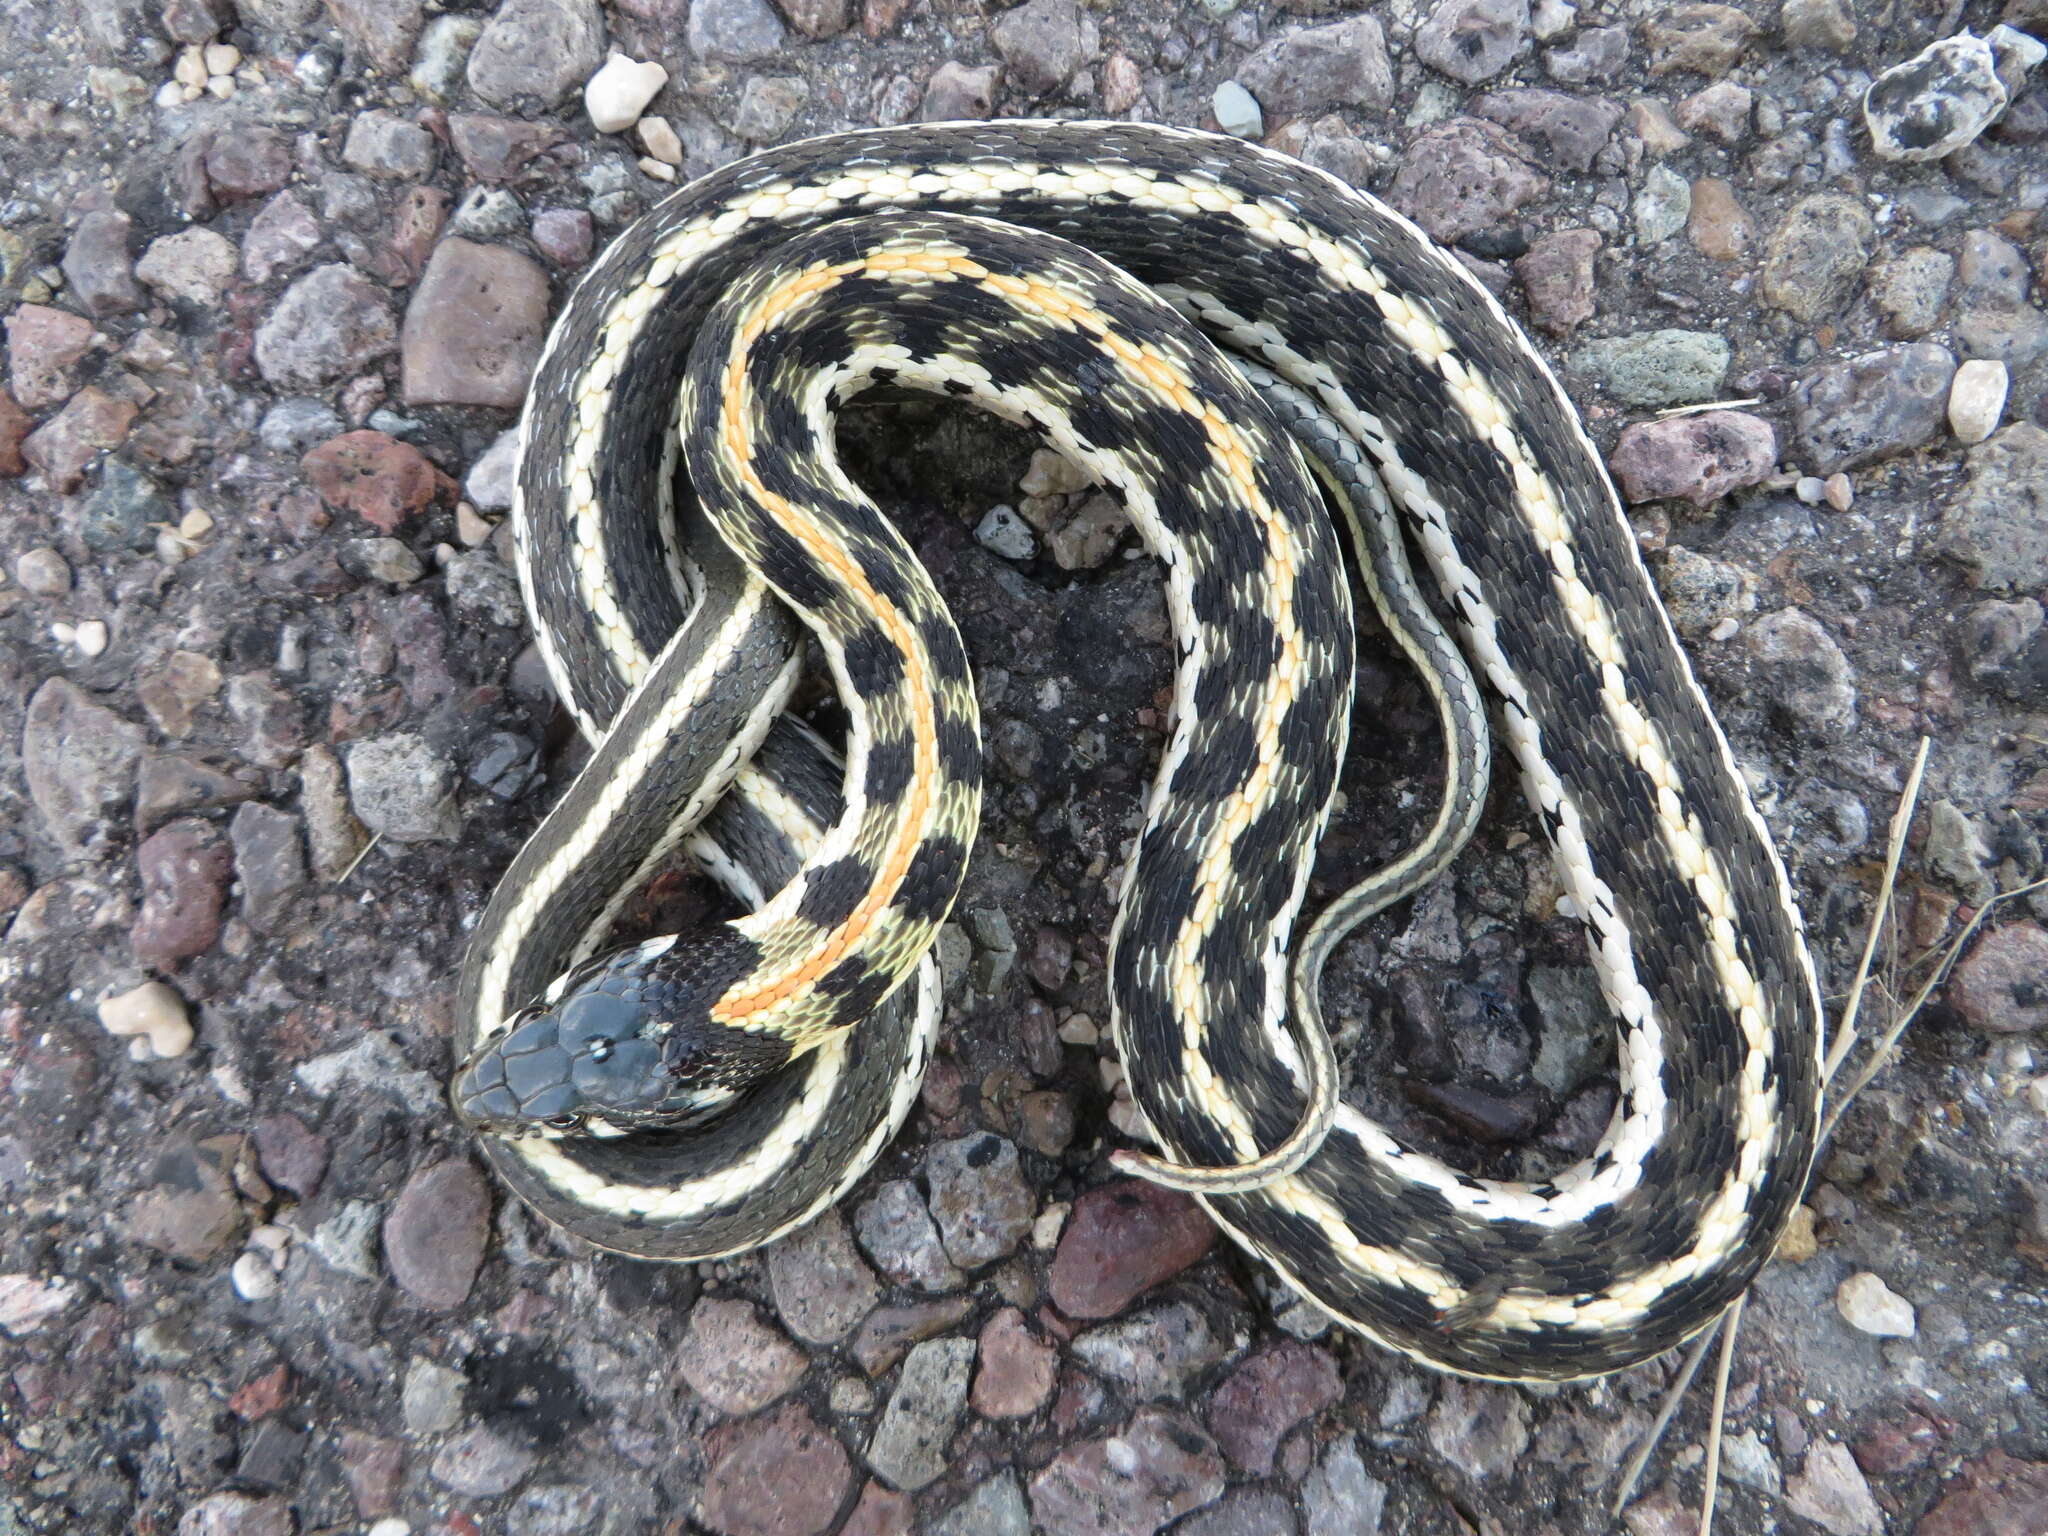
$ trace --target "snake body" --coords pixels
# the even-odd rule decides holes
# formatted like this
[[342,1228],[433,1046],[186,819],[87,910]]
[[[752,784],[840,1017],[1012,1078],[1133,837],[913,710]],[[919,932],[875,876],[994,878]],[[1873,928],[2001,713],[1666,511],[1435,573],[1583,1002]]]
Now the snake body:
[[[1316,171],[1231,139],[1137,124],[1011,123],[862,131],[764,152],[683,189],[624,232],[579,285],[548,342],[524,420],[518,525],[522,580],[549,671],[598,752],[522,854],[481,920],[464,973],[458,1106],[519,1190],[562,1224],[627,1252],[695,1258],[764,1240],[842,1191],[900,1118],[929,1044],[929,996],[907,1012],[895,985],[915,969],[965,870],[980,776],[971,679],[945,608],[891,527],[835,466],[831,410],[878,380],[963,396],[1029,425],[1116,492],[1165,568],[1179,648],[1173,729],[1111,939],[1111,1020],[1136,1102],[1169,1161],[1229,1233],[1342,1322],[1426,1363],[1478,1376],[1566,1379],[1617,1369],[1666,1349],[1717,1316],[1765,1262],[1803,1188],[1816,1134],[1819,1000],[1787,879],[1659,604],[1598,458],[1549,371],[1483,288],[1397,214]],[[1295,438],[1353,519],[1397,511],[1487,683],[1620,1029],[1620,1102],[1594,1156],[1543,1184],[1481,1180],[1420,1154],[1335,1098],[1311,991],[1323,955],[1378,891],[1343,898],[1296,942],[1292,927],[1346,742],[1353,662],[1341,553]],[[737,923],[591,958],[631,884],[687,837],[767,734],[797,665],[792,611],[812,630],[852,719],[838,817],[809,823],[803,869]],[[1454,736],[1453,804],[1402,874],[1427,877],[1468,827],[1484,772],[1477,748]],[[873,1023],[893,1019],[902,1057],[889,1082],[850,1086]],[[844,1112],[833,1160],[811,1155],[828,1100]],[[1425,661],[1447,722],[1472,712]],[[689,484],[676,520],[660,520],[680,460]]]

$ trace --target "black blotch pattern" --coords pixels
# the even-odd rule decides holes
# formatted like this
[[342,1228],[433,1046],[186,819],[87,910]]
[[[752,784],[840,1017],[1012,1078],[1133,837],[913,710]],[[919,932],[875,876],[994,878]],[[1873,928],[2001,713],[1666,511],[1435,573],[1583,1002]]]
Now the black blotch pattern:
[[805,877],[805,889],[798,905],[799,914],[822,929],[830,930],[839,927],[852,914],[872,882],[873,872],[859,856],[849,855],[838,860],[812,868]]
[[908,918],[920,922],[937,920],[946,911],[957,892],[965,871],[967,851],[958,839],[946,834],[926,838],[913,855],[897,893],[895,904]]

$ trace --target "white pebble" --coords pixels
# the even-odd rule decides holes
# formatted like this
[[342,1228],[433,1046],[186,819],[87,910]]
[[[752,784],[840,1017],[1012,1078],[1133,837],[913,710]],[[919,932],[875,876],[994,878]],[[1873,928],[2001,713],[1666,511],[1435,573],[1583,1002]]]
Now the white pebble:
[[1837,1310],[1851,1326],[1867,1334],[1879,1337],[1913,1337],[1916,1331],[1915,1313],[1911,1303],[1891,1290],[1875,1273],[1861,1272],[1843,1281],[1836,1293]]
[[223,76],[232,75],[242,62],[241,51],[232,44],[216,43],[205,45],[203,52],[205,66],[209,76]]
[[396,1517],[386,1517],[375,1522],[366,1529],[365,1536],[411,1536],[412,1528],[406,1520]]
[[209,73],[202,49],[194,45],[182,50],[174,66],[173,77],[180,85],[192,90],[198,90],[205,85]]
[[669,165],[682,166],[684,152],[678,136],[666,118],[658,115],[649,115],[641,118],[636,125],[636,133],[649,156]]
[[130,1053],[140,1059],[166,1059],[180,1056],[191,1047],[194,1036],[183,1001],[175,991],[163,982],[147,981],[134,989],[100,1001],[96,1012],[106,1031],[118,1037],[134,1037]]
[[1033,1222],[1031,1232],[1033,1245],[1042,1250],[1049,1251],[1055,1247],[1071,1209],[1071,1204],[1067,1202],[1055,1202],[1047,1205]]
[[1092,1048],[1099,1042],[1099,1031],[1090,1016],[1078,1013],[1071,1016],[1060,1024],[1058,1034],[1063,1043]]
[[206,91],[217,99],[224,100],[232,98],[236,92],[237,86],[233,77],[226,75],[214,75],[207,80]]
[[110,639],[107,624],[99,620],[90,620],[77,625],[75,643],[79,652],[90,658],[104,654]]
[[638,160],[637,164],[642,173],[654,179],[665,181],[674,181],[676,174],[676,167],[649,156],[643,156]]
[[1825,481],[1819,476],[1803,476],[1795,483],[1795,494],[1804,505],[1817,506],[1823,501],[1825,494]]
[[614,52],[591,78],[585,89],[586,110],[599,132],[618,133],[630,128],[669,79],[665,68],[655,61],[639,62]]
[[275,1295],[278,1289],[276,1272],[269,1261],[262,1255],[254,1252],[244,1252],[235,1260],[230,1272],[231,1283],[237,1295],[251,1301],[267,1299]]
[[1947,410],[1952,430],[1957,439],[1966,444],[1978,443],[1988,438],[1998,425],[2007,399],[2009,376],[2006,364],[1995,360],[1971,359],[1960,364],[1954,374]]
[[1036,552],[1036,540],[1032,530],[1015,509],[1007,505],[1000,504],[990,508],[976,527],[975,538],[984,547],[1005,558],[1019,561],[1031,559]]
[[185,99],[184,89],[177,80],[173,79],[164,82],[157,90],[154,99],[156,106],[164,108],[176,107],[183,104]]
[[1241,138],[1256,139],[1263,135],[1263,115],[1259,103],[1243,85],[1234,80],[1226,80],[1214,92],[1212,111],[1218,126],[1225,132]]

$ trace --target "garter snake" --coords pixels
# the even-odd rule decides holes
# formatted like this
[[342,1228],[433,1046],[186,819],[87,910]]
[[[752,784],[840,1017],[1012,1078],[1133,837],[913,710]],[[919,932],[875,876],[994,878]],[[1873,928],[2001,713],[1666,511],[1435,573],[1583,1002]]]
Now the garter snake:
[[[1109,962],[1113,1028],[1136,1103],[1172,1165],[1146,1171],[1194,1187],[1222,1228],[1344,1324],[1431,1365],[1472,1375],[1570,1380],[1655,1355],[1718,1316],[1767,1258],[1804,1186],[1816,1129],[1820,1001],[1786,875],[1660,606],[1597,456],[1551,374],[1487,292],[1400,216],[1322,173],[1232,139],[1142,124],[985,123],[853,132],[763,152],[680,190],[626,230],[582,279],[549,338],[523,420],[517,527],[523,590],[551,676],[597,754],[512,868],[480,922],[463,973],[456,1106],[516,1188],[554,1219],[609,1248],[695,1258],[761,1242],[832,1199],[885,1140],[929,1049],[929,995],[909,1009],[891,989],[918,964],[963,877],[980,791],[974,691],[951,617],[898,534],[836,465],[832,411],[876,382],[957,395],[1029,426],[1116,493],[1164,567],[1179,648],[1173,730],[1125,881]],[[1347,740],[1353,662],[1342,554],[1297,439],[1341,510],[1361,525],[1398,515],[1487,684],[1619,1028],[1618,1107],[1590,1159],[1534,1185],[1474,1178],[1410,1148],[1334,1096],[1312,990],[1323,956],[1362,911],[1435,872],[1468,829],[1485,776],[1474,711],[1426,633],[1413,645],[1453,737],[1452,800],[1394,880],[1347,895],[1294,943],[1292,928]],[[769,731],[801,649],[793,612],[817,640],[851,718],[839,817],[809,822],[803,868],[764,900],[737,923],[595,955],[625,893],[688,834]],[[901,1061],[852,1088],[871,1022],[893,1020]],[[863,1128],[827,1150],[814,1138],[834,1104]]]

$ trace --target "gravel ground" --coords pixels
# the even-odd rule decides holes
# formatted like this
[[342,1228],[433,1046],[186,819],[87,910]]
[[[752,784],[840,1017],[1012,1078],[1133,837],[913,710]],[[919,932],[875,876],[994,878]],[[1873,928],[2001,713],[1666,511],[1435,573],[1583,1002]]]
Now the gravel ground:
[[[464,925],[578,758],[530,650],[505,549],[509,431],[549,314],[593,249],[674,181],[781,138],[863,124],[998,114],[1150,117],[1262,137],[1392,200],[1458,253],[1533,328],[1616,470],[1676,619],[1793,870],[1825,977],[1842,986],[1869,918],[1887,824],[1920,735],[1935,753],[1901,888],[1902,959],[1948,942],[1992,895],[2038,877],[2048,816],[2048,229],[2043,0],[1765,0],[1670,7],[1639,0],[1202,0],[1036,0],[1004,12],[952,0],[445,0],[15,0],[1,8],[0,773],[0,1532],[930,1533],[1233,1536],[1596,1532],[1670,1366],[1549,1392],[1439,1379],[1322,1324],[1179,1199],[1108,1176],[1127,1112],[1101,1030],[1110,892],[1161,738],[1170,646],[1159,584],[1109,505],[1004,427],[922,402],[860,409],[847,447],[929,560],[964,626],[984,699],[992,783],[969,886],[948,937],[946,1042],[906,1131],[840,1211],[762,1254],[686,1269],[616,1260],[542,1228],[489,1182],[440,1099]],[[1834,1141],[1793,1241],[1756,1290],[1732,1371],[1721,1530],[1955,1536],[2048,1530],[2048,1089],[2032,1047],[2048,1020],[2048,901],[2004,903]],[[1583,950],[1516,796],[1506,787],[1454,881],[1370,925],[1330,983],[1359,1101],[1414,1140],[1486,1173],[1518,1176],[1581,1156],[1612,1109],[1611,1055]],[[1420,686],[1368,636],[1356,761],[1317,882],[1329,891],[1399,848],[1431,806],[1436,738]],[[1639,1536],[1692,1533],[1707,1410],[1684,1410],[1618,1526]],[[696,900],[685,871],[632,917],[643,931]],[[667,71],[609,70],[591,117],[582,91],[611,49]]]

